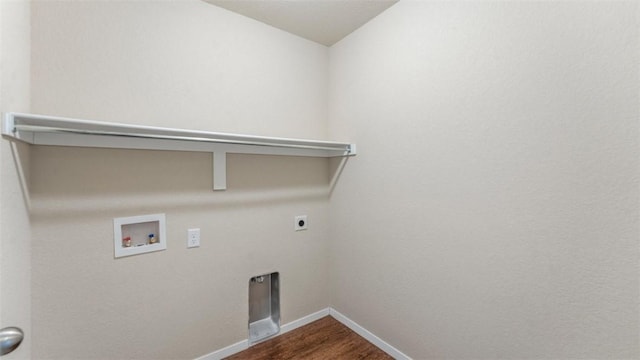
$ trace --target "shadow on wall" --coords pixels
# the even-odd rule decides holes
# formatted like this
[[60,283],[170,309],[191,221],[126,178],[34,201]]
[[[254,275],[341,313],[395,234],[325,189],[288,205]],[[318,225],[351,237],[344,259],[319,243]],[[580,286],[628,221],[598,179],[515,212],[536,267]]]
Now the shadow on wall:
[[329,197],[331,197],[339,179],[344,169],[348,162],[350,157],[338,157],[334,158],[329,158]]
[[13,161],[13,165],[16,170],[18,180],[20,184],[21,194],[27,210],[31,210],[31,203],[29,187],[30,182],[30,178],[29,174],[30,166],[29,166],[31,154],[29,145],[21,142],[7,142],[11,150],[11,154]]
[[158,208],[199,210],[268,205],[327,199],[330,191],[330,186],[338,179],[340,167],[330,166],[327,158],[229,154],[227,162],[228,189],[224,191],[212,191],[212,153],[106,149],[38,146],[30,149],[31,153],[29,184],[30,191],[24,198],[31,198],[31,214],[39,219],[89,216],[97,213],[127,210],[139,212],[152,211]]

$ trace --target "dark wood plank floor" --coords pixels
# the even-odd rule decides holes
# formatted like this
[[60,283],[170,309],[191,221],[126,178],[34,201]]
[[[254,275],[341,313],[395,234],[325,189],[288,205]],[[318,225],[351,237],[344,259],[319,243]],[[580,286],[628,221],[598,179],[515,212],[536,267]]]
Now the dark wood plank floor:
[[228,360],[276,359],[280,360],[293,359],[316,359],[320,360],[331,359],[356,359],[385,360],[393,358],[330,316],[328,316],[309,324],[264,342],[255,345],[246,350],[225,359]]

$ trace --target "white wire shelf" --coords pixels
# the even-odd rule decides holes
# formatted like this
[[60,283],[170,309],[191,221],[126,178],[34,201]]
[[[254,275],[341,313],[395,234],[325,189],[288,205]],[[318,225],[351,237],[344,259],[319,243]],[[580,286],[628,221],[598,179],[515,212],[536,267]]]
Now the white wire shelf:
[[2,128],[2,134],[7,137],[35,145],[41,145],[133,149],[208,152],[213,153],[214,163],[214,190],[226,190],[226,153],[322,157],[339,157],[356,155],[355,144],[329,141],[271,137],[213,132],[124,124],[20,113],[4,113]]

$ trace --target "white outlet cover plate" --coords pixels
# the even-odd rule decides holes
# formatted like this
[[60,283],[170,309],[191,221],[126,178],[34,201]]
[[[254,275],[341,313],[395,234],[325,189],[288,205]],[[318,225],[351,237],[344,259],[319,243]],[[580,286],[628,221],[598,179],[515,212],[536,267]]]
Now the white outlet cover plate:
[[201,229],[198,228],[194,229],[188,229],[187,244],[187,248],[199,247],[200,245],[200,230]]
[[[296,231],[307,230],[308,226],[308,224],[307,215],[300,215],[294,217],[294,230]],[[303,223],[303,225],[300,225],[301,220]]]

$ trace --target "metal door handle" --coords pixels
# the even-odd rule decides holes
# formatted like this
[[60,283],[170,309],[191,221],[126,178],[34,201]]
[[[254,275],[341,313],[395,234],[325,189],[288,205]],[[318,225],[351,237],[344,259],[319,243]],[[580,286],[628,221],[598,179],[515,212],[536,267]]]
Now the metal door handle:
[[22,341],[24,337],[24,335],[21,329],[16,327],[7,327],[0,330],[0,356],[10,353],[18,347]]

